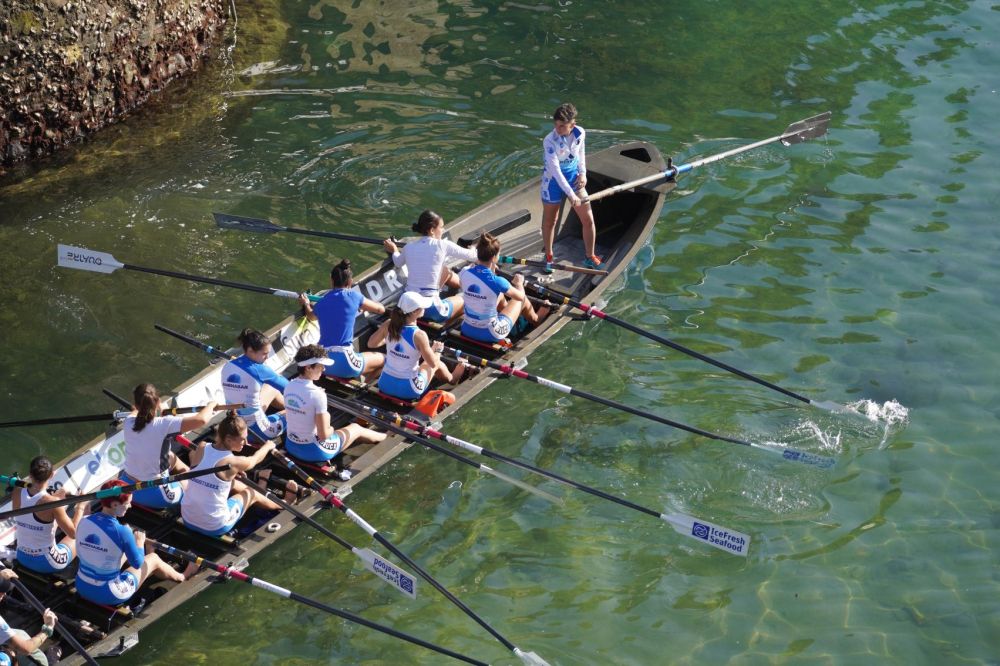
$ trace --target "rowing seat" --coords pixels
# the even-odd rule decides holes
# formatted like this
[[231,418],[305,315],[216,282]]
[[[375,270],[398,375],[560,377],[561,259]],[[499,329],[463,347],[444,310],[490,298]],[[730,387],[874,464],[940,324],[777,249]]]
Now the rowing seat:
[[76,568],[74,564],[75,560],[63,570],[52,574],[45,574],[37,572],[26,567],[21,563],[15,559],[12,564],[12,568],[17,574],[19,578],[27,579],[34,582],[41,589],[53,589],[57,590],[64,589],[74,580]]
[[480,227],[475,230],[465,234],[458,239],[457,243],[464,248],[470,247],[476,243],[481,234],[485,232],[497,236],[518,226],[531,220],[531,213],[526,209],[522,209]]

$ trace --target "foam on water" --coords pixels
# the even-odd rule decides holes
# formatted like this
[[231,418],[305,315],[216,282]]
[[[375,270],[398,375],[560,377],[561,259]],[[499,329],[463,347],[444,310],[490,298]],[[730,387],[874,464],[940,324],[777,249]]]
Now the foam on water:
[[869,422],[875,425],[882,425],[881,438],[878,446],[879,450],[885,447],[891,435],[904,429],[908,422],[909,410],[894,399],[880,404],[870,400],[862,400],[846,405],[851,409],[867,418]]

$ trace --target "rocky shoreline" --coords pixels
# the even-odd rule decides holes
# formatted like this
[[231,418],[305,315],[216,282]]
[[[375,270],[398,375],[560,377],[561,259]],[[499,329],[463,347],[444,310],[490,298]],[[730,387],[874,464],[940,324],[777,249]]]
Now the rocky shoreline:
[[0,5],[0,174],[15,163],[42,158],[126,116],[174,79],[199,69],[217,38],[226,19],[228,3],[223,0],[10,0]]

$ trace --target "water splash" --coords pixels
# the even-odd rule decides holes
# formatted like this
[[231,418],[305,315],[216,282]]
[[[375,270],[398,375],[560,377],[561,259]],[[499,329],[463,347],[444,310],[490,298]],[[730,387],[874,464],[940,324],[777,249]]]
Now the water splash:
[[873,424],[883,424],[880,441],[878,446],[879,450],[885,448],[890,436],[906,427],[910,410],[893,399],[880,404],[876,402],[865,399],[846,405],[852,410],[864,416]]

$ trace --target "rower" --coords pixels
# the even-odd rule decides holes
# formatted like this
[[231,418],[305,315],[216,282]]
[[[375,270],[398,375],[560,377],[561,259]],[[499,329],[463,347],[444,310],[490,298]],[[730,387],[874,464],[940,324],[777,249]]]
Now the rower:
[[432,346],[426,333],[417,327],[416,322],[425,312],[426,308],[434,307],[434,298],[410,291],[402,294],[396,306],[391,309],[389,319],[380,326],[370,338],[368,344],[374,348],[385,344],[387,348],[385,367],[379,379],[379,389],[392,396],[406,400],[416,400],[426,392],[432,377],[436,376],[446,382],[457,384],[461,379],[465,365],[459,364],[452,373],[442,361],[439,354],[443,349],[443,344],[436,340]]
[[549,313],[551,307],[544,305],[536,312],[523,290],[524,278],[520,273],[514,275],[511,281],[495,274],[500,247],[499,240],[488,233],[483,233],[476,244],[477,263],[462,270],[459,276],[466,302],[466,308],[461,330],[462,335],[481,342],[494,343],[506,340],[519,317],[523,316],[528,325],[535,326]]
[[[8,654],[8,650],[14,653],[17,664],[48,664],[48,658],[40,649],[42,644],[53,635],[57,617],[50,609],[46,608],[41,615],[42,625],[38,633],[31,638],[24,630],[12,628],[0,615],[0,646],[4,646],[0,653],[0,666],[9,666],[14,663]],[[18,578],[15,572],[7,567],[0,571],[0,603],[14,586],[12,580]]]
[[411,291],[432,298],[432,305],[425,308],[424,319],[435,322],[443,322],[462,313],[463,300],[460,294],[441,300],[440,289],[449,286],[457,289],[459,285],[456,276],[447,265],[448,260],[460,259],[471,262],[476,259],[474,250],[464,248],[449,240],[443,239],[445,223],[442,217],[429,209],[423,211],[411,229],[422,236],[419,240],[407,243],[400,252],[392,238],[383,242],[384,249],[391,254],[393,262],[397,267],[406,267],[407,273],[406,291]]
[[[132,497],[129,493],[101,499],[101,512],[84,517],[76,531],[79,554],[79,567],[76,577],[76,588],[81,597],[94,603],[118,607],[127,602],[149,576],[180,582],[186,578],[157,555],[151,547],[146,547],[145,532],[130,529],[119,521],[131,507]],[[119,479],[112,479],[101,486],[102,490],[129,485]]]
[[306,462],[325,462],[336,456],[356,441],[380,442],[387,436],[353,422],[337,430],[332,429],[326,392],[314,382],[322,376],[324,370],[334,365],[323,346],[312,344],[303,346],[298,350],[294,359],[298,368],[298,376],[290,381],[284,393],[286,408],[287,427],[285,447],[290,456]]
[[[195,414],[186,417],[162,415],[161,399],[155,386],[149,383],[136,385],[133,392],[133,413],[124,420],[125,459],[124,468],[119,477],[128,484],[167,476],[171,473],[185,473],[190,469],[171,449],[172,435],[205,427],[212,417],[217,402],[211,401]],[[146,507],[158,509],[178,506],[187,481],[180,481],[140,490],[133,495],[133,502]]]
[[377,352],[356,352],[353,343],[353,333],[357,316],[362,311],[377,314],[385,314],[385,307],[380,303],[365,297],[357,290],[353,289],[353,277],[350,261],[345,258],[330,271],[331,289],[313,306],[306,298],[302,304],[310,321],[318,321],[320,329],[320,345],[324,347],[332,364],[325,367],[324,372],[330,376],[349,379],[364,375],[365,381],[372,381],[384,365],[384,355]]
[[209,536],[221,536],[229,532],[252,505],[256,504],[267,510],[278,511],[280,506],[235,478],[238,474],[247,472],[262,462],[275,447],[275,443],[268,439],[254,454],[247,456],[234,455],[242,450],[247,443],[248,427],[244,419],[235,412],[230,410],[218,425],[215,443],[202,443],[191,455],[192,470],[201,470],[229,464],[230,469],[211,475],[196,477],[191,480],[181,502],[181,513],[184,524],[191,529]]
[[265,364],[271,349],[270,340],[257,329],[245,328],[238,337],[244,351],[243,355],[224,364],[221,375],[225,401],[229,403],[241,403],[246,405],[237,412],[249,425],[249,432],[262,442],[279,436],[285,429],[285,418],[283,413],[267,414],[266,410],[272,406],[280,410],[284,407],[282,395],[288,380]]
[[[22,515],[15,518],[17,547],[16,559],[19,564],[37,573],[50,574],[65,570],[74,558],[76,550],[75,545],[76,529],[83,515],[86,503],[77,503],[72,520],[68,515],[65,506]],[[14,490],[12,500],[13,509],[18,509],[63,499],[67,496],[65,487],[50,494],[46,489],[54,474],[52,462],[46,456],[36,456],[30,463],[28,486]],[[65,536],[58,544],[55,539],[57,524]]]

